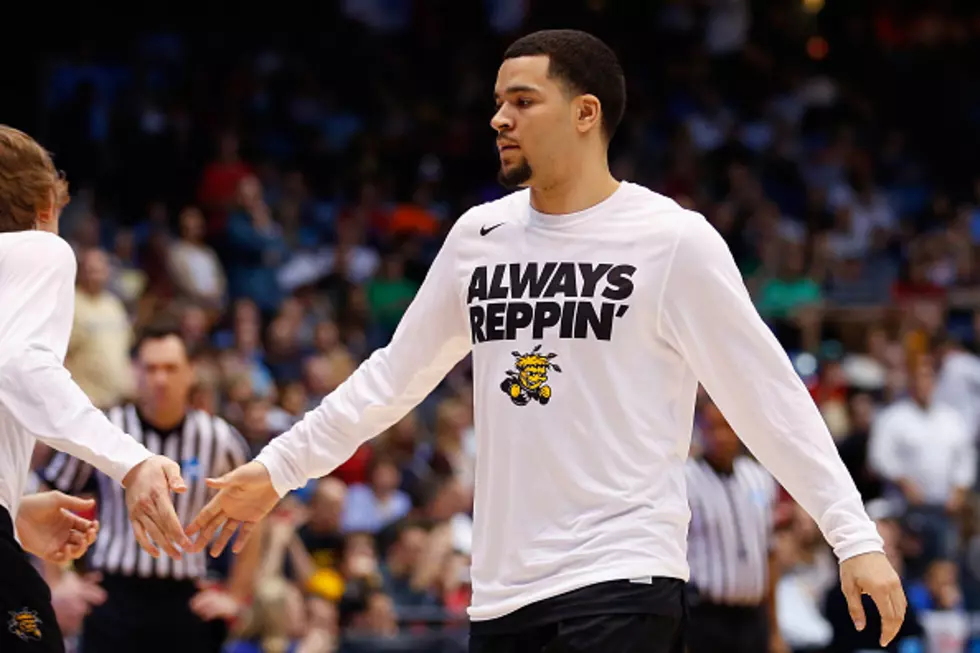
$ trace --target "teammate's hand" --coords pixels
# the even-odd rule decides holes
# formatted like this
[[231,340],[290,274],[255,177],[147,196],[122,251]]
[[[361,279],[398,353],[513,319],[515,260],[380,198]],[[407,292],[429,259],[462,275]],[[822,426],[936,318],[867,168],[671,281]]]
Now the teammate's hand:
[[863,631],[866,625],[866,618],[862,604],[862,594],[868,594],[876,605],[882,620],[880,645],[885,648],[898,633],[904,621],[907,603],[900,579],[883,553],[873,552],[849,558],[840,564],[841,587],[847,602],[851,617],[858,631]]
[[279,503],[280,497],[274,488],[268,470],[260,463],[252,461],[217,479],[207,479],[207,486],[219,490],[187,528],[186,533],[190,536],[198,534],[190,550],[196,552],[204,549],[220,529],[220,534],[211,548],[211,556],[219,556],[240,526],[241,531],[233,547],[234,554],[243,550],[257,523]]
[[152,456],[131,469],[123,480],[129,517],[137,540],[142,548],[155,558],[160,556],[159,546],[173,559],[181,559],[182,554],[179,548],[188,549],[191,543],[185,534],[176,514],[171,497],[171,492],[182,493],[188,490],[181,477],[179,464],[163,456]]
[[95,542],[99,528],[98,522],[86,519],[74,513],[91,510],[95,504],[93,500],[73,497],[54,490],[23,497],[18,510],[16,522],[17,533],[25,550],[42,559],[59,564],[82,557],[90,546]]

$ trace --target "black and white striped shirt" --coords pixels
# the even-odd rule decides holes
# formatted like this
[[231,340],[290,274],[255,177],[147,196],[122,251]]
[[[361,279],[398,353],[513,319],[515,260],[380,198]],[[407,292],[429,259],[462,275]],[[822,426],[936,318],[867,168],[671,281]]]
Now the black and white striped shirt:
[[688,493],[691,512],[688,553],[692,584],[696,586],[703,600],[726,605],[759,605],[766,599],[768,578],[768,562],[773,536],[773,513],[777,496],[775,481],[763,467],[747,456],[740,456],[735,460],[732,474],[720,473],[703,459],[689,461],[686,470]]
[[[87,555],[90,568],[107,573],[128,576],[192,579],[204,577],[207,571],[206,552],[185,553],[182,560],[174,560],[163,554],[156,560],[138,546],[128,519],[123,490],[119,484],[81,460],[59,452],[52,459],[41,475],[48,484],[66,493],[96,495],[98,515],[101,527],[98,539]],[[158,432],[141,417],[135,405],[127,404],[108,410],[109,419],[155,454],[162,454],[180,463],[182,476],[188,488],[186,492],[175,497],[175,508],[181,524],[188,524],[205,505],[210,492],[205,483],[206,478],[219,476],[245,463],[251,456],[248,444],[238,432],[222,419],[197,410],[190,411],[176,428],[167,432]]]

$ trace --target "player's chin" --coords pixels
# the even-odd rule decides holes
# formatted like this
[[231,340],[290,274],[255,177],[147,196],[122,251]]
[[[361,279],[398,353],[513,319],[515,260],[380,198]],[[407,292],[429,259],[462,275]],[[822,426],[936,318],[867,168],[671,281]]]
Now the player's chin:
[[528,186],[532,176],[530,168],[525,161],[521,161],[509,164],[502,162],[498,175],[498,182],[507,189],[516,189]]

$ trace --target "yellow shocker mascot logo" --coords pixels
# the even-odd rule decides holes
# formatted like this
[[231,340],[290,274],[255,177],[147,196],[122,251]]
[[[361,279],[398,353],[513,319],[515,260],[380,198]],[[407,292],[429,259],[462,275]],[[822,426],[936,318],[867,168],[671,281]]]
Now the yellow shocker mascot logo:
[[8,631],[24,641],[36,640],[40,640],[42,636],[40,630],[40,626],[42,622],[35,611],[25,608],[19,611],[9,611]]
[[538,353],[541,348],[540,343],[529,353],[525,354],[515,351],[511,353],[515,358],[515,369],[506,371],[508,378],[501,383],[501,390],[507,394],[515,405],[522,406],[526,405],[533,399],[544,405],[550,401],[552,394],[551,386],[547,385],[549,370],[562,371],[559,366],[550,361],[557,355],[553,353],[543,354]]

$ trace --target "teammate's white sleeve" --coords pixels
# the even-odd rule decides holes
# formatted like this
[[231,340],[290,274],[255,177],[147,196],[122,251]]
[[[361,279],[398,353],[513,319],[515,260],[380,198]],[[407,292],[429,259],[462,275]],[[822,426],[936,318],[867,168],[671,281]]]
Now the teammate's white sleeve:
[[658,326],[660,334],[682,356],[748,448],[814,519],[840,561],[870,551],[883,551],[883,543],[873,522],[869,519],[855,485],[814,402],[776,338],[756,311],[729,249],[719,233],[701,216],[686,214],[677,217],[683,221],[670,268],[664,283]]
[[17,247],[3,252],[3,282],[0,289],[0,408],[27,431],[53,448],[75,456],[99,469],[118,482],[137,464],[152,455],[148,450],[111,423],[103,413],[96,408],[73,380],[63,364],[70,334],[74,310],[74,283],[77,266],[73,252],[66,242],[55,236],[38,234]]
[[347,460],[360,445],[399,420],[431,392],[444,376],[470,351],[471,343],[460,276],[456,270],[458,222],[439,252],[418,292],[403,316],[389,344],[375,352],[355,370],[351,376],[292,428],[266,445],[255,459],[268,469],[275,489],[282,495],[305,484],[309,479],[322,477]]

